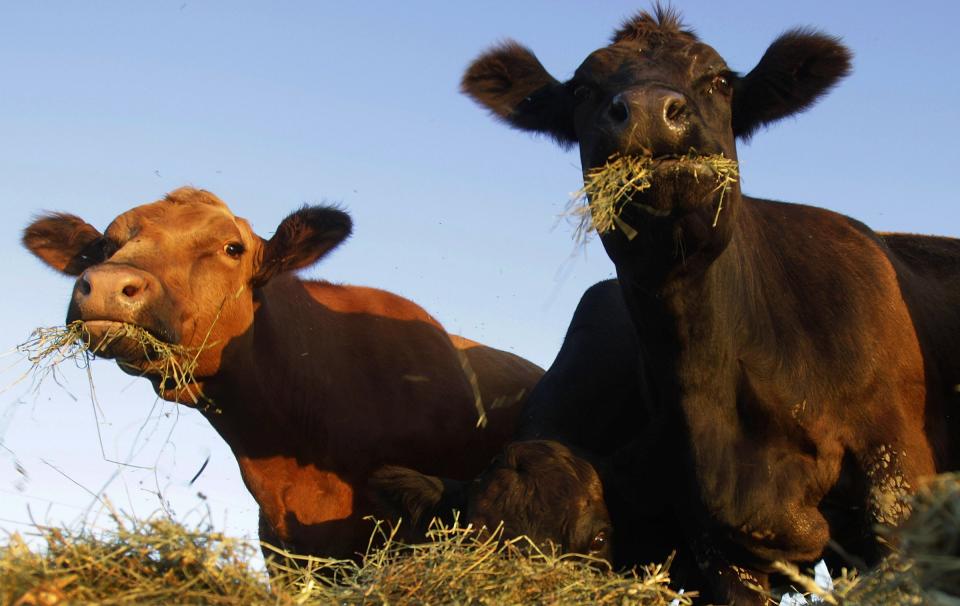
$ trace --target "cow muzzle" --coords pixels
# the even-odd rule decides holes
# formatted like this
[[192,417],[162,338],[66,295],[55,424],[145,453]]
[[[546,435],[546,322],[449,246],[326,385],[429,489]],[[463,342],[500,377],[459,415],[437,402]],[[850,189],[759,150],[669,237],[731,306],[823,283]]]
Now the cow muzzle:
[[156,296],[159,289],[157,281],[144,271],[121,265],[103,264],[86,269],[78,278],[74,288],[70,310],[67,321],[80,320],[86,321],[97,320],[105,320],[130,323],[135,323]]
[[95,352],[98,356],[125,359],[141,357],[142,353],[135,355],[136,348],[109,337],[116,334],[122,324],[133,325],[148,332],[161,341],[171,343],[178,343],[177,333],[160,320],[170,314],[157,313],[164,307],[163,289],[159,281],[147,272],[125,265],[107,263],[89,268],[76,281],[66,320],[67,324],[77,321],[83,321],[93,346],[104,340],[114,343],[109,347],[98,348]]
[[603,115],[607,130],[619,140],[621,149],[639,146],[649,150],[650,155],[661,155],[686,151],[683,146],[691,129],[691,114],[687,98],[681,93],[662,86],[650,85],[627,89],[613,96]]

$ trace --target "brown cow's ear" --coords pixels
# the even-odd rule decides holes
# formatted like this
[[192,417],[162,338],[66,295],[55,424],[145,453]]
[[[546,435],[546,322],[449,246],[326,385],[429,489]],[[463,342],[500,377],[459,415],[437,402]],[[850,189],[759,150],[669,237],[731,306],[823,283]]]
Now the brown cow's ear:
[[466,505],[465,482],[439,478],[423,474],[414,470],[398,466],[384,466],[373,473],[368,483],[369,495],[381,514],[394,520],[402,518],[414,532],[422,534],[427,531],[432,520],[437,517],[447,523],[452,522],[453,510],[463,511]]
[[24,230],[22,241],[23,245],[46,264],[63,273],[75,276],[81,274],[87,267],[103,261],[103,245],[105,241],[101,233],[95,228],[76,216],[62,213],[49,213],[38,218]]
[[565,147],[577,142],[573,117],[573,99],[567,88],[550,75],[531,51],[515,42],[508,41],[491,49],[479,57],[469,66],[461,81],[461,91],[489,110],[496,116],[515,128],[549,135]]
[[807,29],[795,29],[787,32],[774,41],[754,69],[734,84],[732,125],[735,136],[748,139],[759,127],[807,109],[851,71],[852,54],[837,38]]
[[254,287],[261,286],[278,274],[307,267],[315,263],[348,237],[352,229],[352,222],[348,214],[335,208],[323,206],[304,207],[288,216],[281,222],[272,238],[264,243],[260,262],[251,281]]

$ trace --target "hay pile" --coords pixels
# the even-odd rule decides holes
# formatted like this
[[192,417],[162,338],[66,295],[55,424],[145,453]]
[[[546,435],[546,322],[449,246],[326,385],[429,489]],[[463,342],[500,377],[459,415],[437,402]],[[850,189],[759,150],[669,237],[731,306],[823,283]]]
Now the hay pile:
[[28,340],[17,346],[18,351],[26,356],[31,366],[27,373],[38,384],[54,373],[60,364],[70,361],[84,368],[91,358],[123,340],[142,349],[142,358],[148,362],[142,369],[138,368],[133,370],[159,377],[160,384],[166,389],[172,390],[177,396],[186,395],[196,405],[204,396],[197,391],[194,381],[194,374],[199,354],[205,347],[189,348],[162,341],[141,327],[119,322],[100,338],[93,340],[84,321],[75,321],[65,326],[46,327],[34,330]]
[[249,543],[202,530],[190,530],[171,520],[161,518],[145,522],[115,518],[116,529],[105,533],[74,532],[67,529],[38,526],[36,532],[45,544],[42,551],[30,550],[17,533],[0,550],[0,604],[20,606],[37,605],[51,606],[63,603],[139,604],[147,603],[248,604],[277,602],[270,594],[263,575],[253,570],[249,563],[256,549]]
[[[630,200],[632,196],[651,187],[651,176],[661,163],[669,161],[677,171],[692,171],[696,179],[702,173],[704,178],[713,178],[716,183],[716,191],[721,191],[714,221],[715,226],[722,208],[725,193],[739,177],[737,162],[722,155],[698,155],[692,152],[683,157],[667,159],[654,159],[649,156],[616,154],[610,157],[605,165],[589,170],[584,177],[584,186],[574,194],[566,212],[578,221],[574,238],[580,242],[586,241],[591,231],[603,234],[614,229],[620,229],[631,240],[638,232],[619,217],[627,204],[638,204]],[[647,212],[666,215],[670,213],[646,207]]]
[[[652,565],[636,572],[615,575],[582,556],[559,556],[539,550],[523,539],[502,542],[480,537],[462,527],[434,527],[429,543],[411,546],[398,543],[379,526],[370,542],[384,546],[370,549],[362,563],[297,556],[276,549],[281,558],[268,564],[272,578],[272,590],[265,573],[250,564],[257,548],[255,542],[228,538],[204,529],[190,529],[166,517],[142,522],[114,516],[116,529],[97,533],[39,526],[35,529],[45,548],[31,550],[16,533],[0,549],[0,604],[20,606],[86,602],[106,604],[181,603],[231,605],[250,604],[555,604],[617,604],[655,606],[696,603],[692,594],[679,594],[669,587],[668,565]],[[796,588],[821,594],[824,603],[846,606],[960,605],[960,474],[944,474],[914,498],[914,516],[889,537],[900,544],[900,551],[888,557],[877,569],[865,574],[843,570],[831,592],[818,591],[813,580],[792,569]]]
[[17,605],[95,602],[102,604],[154,603],[233,604],[525,604],[529,603],[646,605],[691,604],[690,596],[671,591],[666,566],[653,566],[635,573],[617,575],[598,567],[583,557],[555,556],[537,550],[522,540],[500,543],[491,539],[482,540],[463,528],[435,528],[431,542],[410,547],[395,542],[378,529],[375,534],[386,546],[370,550],[363,563],[294,556],[278,550],[284,563],[270,563],[273,593],[263,572],[253,569],[248,562],[256,549],[251,543],[185,527],[167,518],[147,522],[119,521],[117,531],[95,534],[42,527],[36,529],[46,545],[44,553],[28,549],[16,534],[0,550],[0,603]]

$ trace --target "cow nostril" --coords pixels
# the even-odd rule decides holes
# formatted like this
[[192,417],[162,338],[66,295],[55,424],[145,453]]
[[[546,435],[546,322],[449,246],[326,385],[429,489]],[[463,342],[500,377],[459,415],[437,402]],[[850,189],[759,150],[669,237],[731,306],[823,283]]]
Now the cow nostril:
[[83,276],[81,276],[78,281],[77,285],[77,289],[79,293],[83,296],[89,296],[91,292],[92,288],[88,280]]
[[629,110],[627,104],[618,96],[614,97],[608,110],[608,114],[611,120],[615,123],[623,123],[627,121],[629,117]]
[[668,98],[664,106],[664,119],[669,123],[677,123],[682,119],[686,111],[686,102],[681,98],[671,97],[673,98]]
[[138,294],[140,290],[137,286],[131,284],[127,284],[129,285],[124,286],[122,290],[123,295],[129,298],[133,298]]

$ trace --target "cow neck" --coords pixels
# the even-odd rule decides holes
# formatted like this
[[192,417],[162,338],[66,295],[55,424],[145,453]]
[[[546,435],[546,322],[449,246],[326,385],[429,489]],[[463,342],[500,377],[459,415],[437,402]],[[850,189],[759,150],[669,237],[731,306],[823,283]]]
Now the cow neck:
[[[775,343],[777,317],[783,313],[769,296],[771,292],[782,292],[784,285],[770,282],[781,278],[781,272],[762,272],[763,262],[777,263],[775,247],[769,246],[754,217],[758,201],[742,196],[733,219],[735,223],[729,243],[711,263],[699,271],[676,271],[659,274],[632,275],[628,266],[617,271],[639,335],[648,376],[654,384],[655,397],[661,402],[679,397],[678,384],[707,391],[732,402],[736,394],[721,394],[721,386],[735,385],[746,360],[768,368],[781,366],[779,343]],[[649,275],[659,275],[659,281],[650,280]]]
[[307,356],[319,358],[328,354],[328,345],[323,338],[325,319],[316,302],[310,298],[300,281],[291,276],[280,276],[254,292],[254,319],[248,330],[225,347],[220,371],[217,376],[204,380],[205,391],[215,403],[204,412],[208,419],[238,455],[261,456],[279,453],[263,451],[265,444],[284,444],[284,453],[300,459],[316,460],[324,457],[327,420],[324,415],[326,377],[320,376],[315,365],[304,362]]

